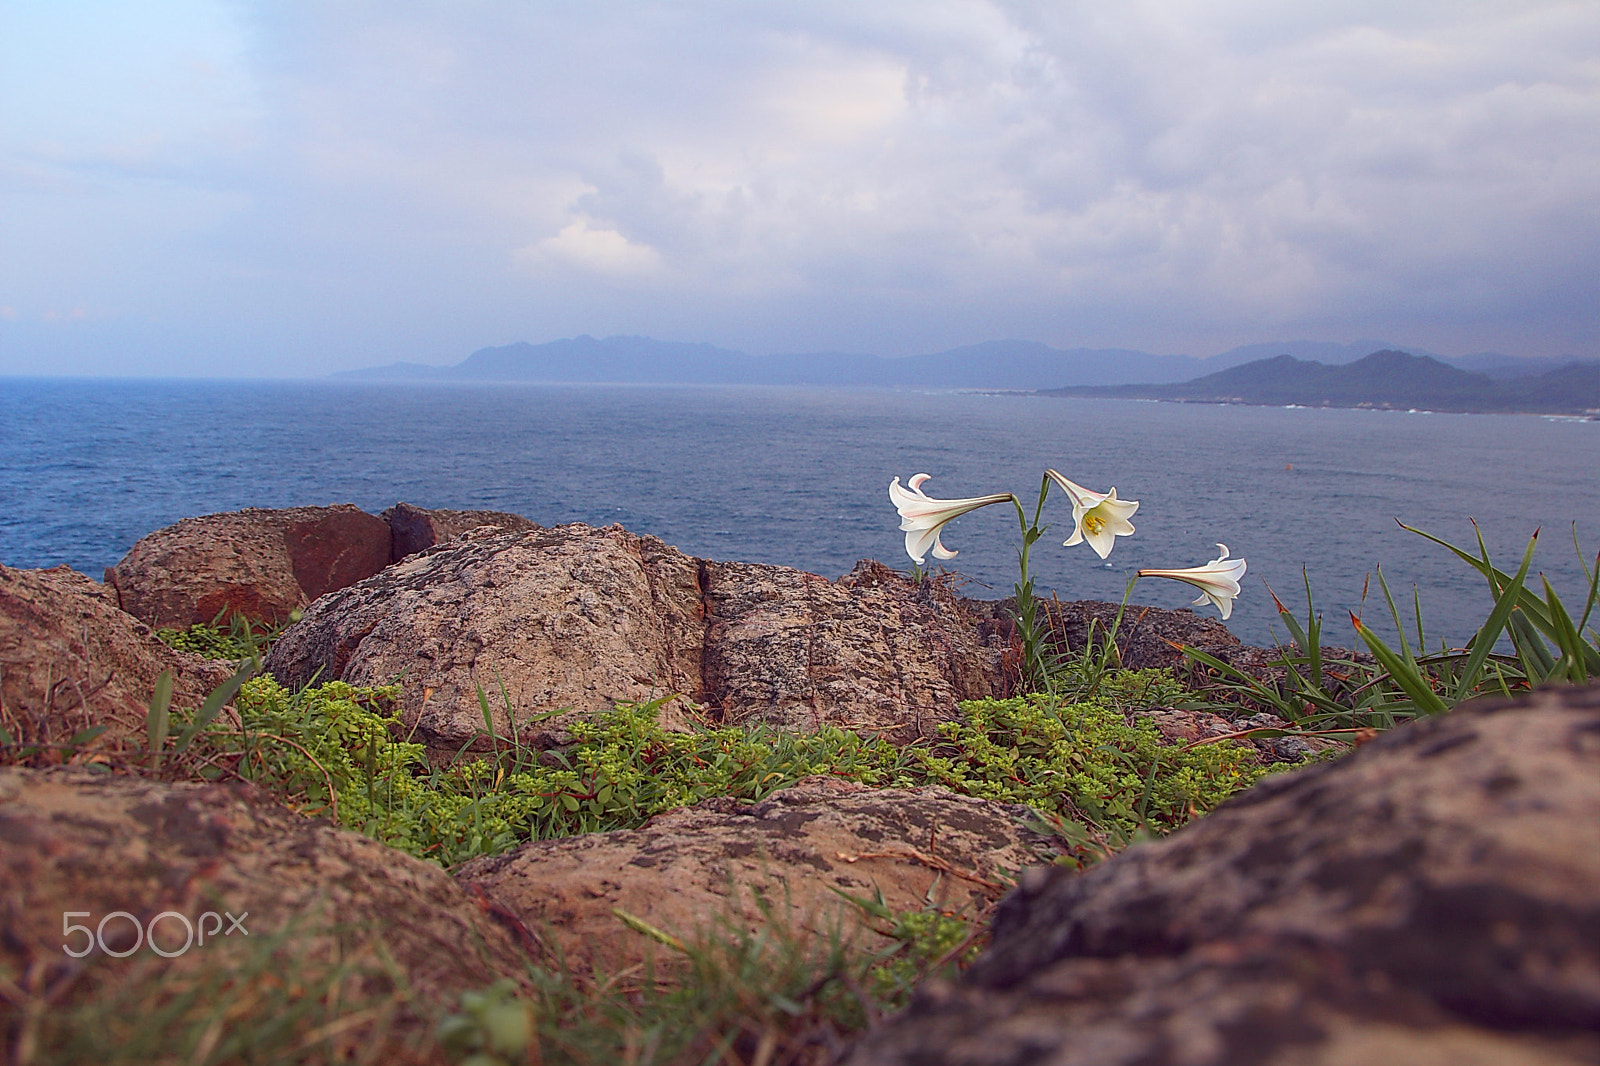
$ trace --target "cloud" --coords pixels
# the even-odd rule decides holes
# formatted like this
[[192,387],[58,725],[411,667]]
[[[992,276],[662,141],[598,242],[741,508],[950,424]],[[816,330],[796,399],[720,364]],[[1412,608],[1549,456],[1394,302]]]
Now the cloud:
[[[0,139],[0,198],[29,208],[0,229],[30,269],[0,267],[0,296],[27,315],[72,302],[149,308],[196,334],[233,328],[269,360],[291,347],[441,362],[488,341],[638,331],[766,351],[823,348],[909,352],[1002,336],[1197,352],[1280,335],[1382,336],[1439,350],[1593,351],[1600,157],[1591,133],[1600,121],[1599,31],[1588,3],[1528,2],[1289,5],[1243,0],[1087,3],[1040,0],[601,5],[285,3],[216,7],[197,1],[146,20],[146,67],[97,80],[86,61],[74,67],[78,107]],[[162,114],[182,86],[192,99]]]
[[615,229],[593,228],[587,219],[579,219],[565,226],[556,235],[513,253],[537,273],[545,272],[551,266],[569,266],[602,275],[617,277],[633,277],[655,274],[661,269],[661,255],[649,245],[631,241]]

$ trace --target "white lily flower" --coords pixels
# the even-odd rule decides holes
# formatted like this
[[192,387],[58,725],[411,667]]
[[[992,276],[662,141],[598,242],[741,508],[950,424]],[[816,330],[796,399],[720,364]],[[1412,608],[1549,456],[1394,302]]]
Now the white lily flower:
[[1052,469],[1046,469],[1046,475],[1067,493],[1073,505],[1074,531],[1062,546],[1072,546],[1086,541],[1102,560],[1112,552],[1115,537],[1131,535],[1136,530],[1129,520],[1139,507],[1138,501],[1120,500],[1114,487],[1107,493],[1098,493],[1078,485]]
[[1226,544],[1217,543],[1221,553],[1218,558],[1203,566],[1183,569],[1142,569],[1137,572],[1138,577],[1154,576],[1173,579],[1189,583],[1201,591],[1201,596],[1192,602],[1197,605],[1208,601],[1219,609],[1223,620],[1230,618],[1233,599],[1241,593],[1240,581],[1246,570],[1246,562],[1242,559],[1230,559]]
[[899,529],[906,531],[906,552],[915,563],[922,565],[930,546],[934,557],[949,560],[959,553],[943,546],[940,540],[941,528],[951,520],[970,511],[996,503],[1012,501],[1012,494],[997,494],[975,498],[944,500],[931,498],[921,491],[920,485],[932,476],[920,472],[909,480],[909,488],[901,486],[897,477],[892,480],[888,490],[890,498],[902,519]]

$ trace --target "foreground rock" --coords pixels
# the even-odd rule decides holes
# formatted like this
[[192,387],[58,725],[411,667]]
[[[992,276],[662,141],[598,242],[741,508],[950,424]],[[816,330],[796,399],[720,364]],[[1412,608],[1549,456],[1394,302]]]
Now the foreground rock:
[[379,685],[404,674],[400,717],[421,741],[439,750],[455,750],[483,731],[479,688],[491,702],[497,731],[554,737],[573,716],[681,693],[662,713],[669,726],[702,709],[713,722],[742,723],[758,719],[787,729],[813,730],[827,723],[912,737],[957,714],[957,701],[996,694],[1003,683],[1005,639],[993,623],[970,615],[954,595],[934,584],[917,585],[876,564],[865,564],[838,583],[788,568],[697,560],[651,537],[577,524],[450,543],[424,552],[370,579],[318,600],[272,650],[266,666],[284,684],[303,684],[314,676]]
[[233,613],[274,623],[286,622],[293,611],[326,593],[373,575],[390,563],[391,533],[385,522],[348,504],[273,510],[253,509],[186,519],[142,538],[117,565],[106,570],[106,583],[114,589],[121,608],[153,627],[199,625]]
[[984,913],[1019,869],[1049,860],[1049,844],[1019,826],[1026,809],[958,795],[942,789],[878,790],[828,778],[809,778],[752,806],[722,798],[660,815],[639,830],[608,832],[527,844],[507,854],[475,860],[457,871],[461,883],[483,887],[547,942],[547,948],[580,969],[612,974],[638,963],[661,946],[622,923],[618,910],[690,940],[696,931],[731,926],[755,932],[767,921],[758,900],[798,931],[828,932],[837,921],[847,931],[861,936],[861,910],[841,899],[839,892],[871,900],[878,891],[893,910],[921,910],[931,903],[948,912]]
[[[212,662],[175,650],[155,639],[148,627],[119,609],[107,588],[66,567],[38,570],[16,570],[0,566],[0,724],[17,743],[59,745],[92,726],[106,726],[105,731],[85,749],[86,754],[109,753],[127,754],[145,749],[145,719],[158,676],[166,669],[175,672],[173,700],[176,706],[199,706],[207,693],[233,673],[230,664]],[[40,757],[69,757],[63,749],[49,749]]]
[[1082,875],[1054,869],[1031,872],[996,914],[993,945],[959,985],[925,988],[905,1015],[861,1043],[851,1064],[1147,1064],[1513,1064],[1595,1062],[1600,1051],[1600,688],[1543,692],[1521,702],[1483,705],[1394,731],[1340,762],[1270,779],[1162,843],[1136,848]]
[[0,967],[16,982],[46,989],[75,966],[62,948],[84,949],[87,934],[63,935],[63,911],[88,912],[68,921],[101,931],[107,951],[119,953],[134,947],[134,921],[118,917],[99,926],[106,915],[122,910],[145,927],[161,912],[172,911],[196,924],[205,912],[242,916],[244,935],[221,921],[205,944],[179,952],[187,938],[182,920],[168,917],[157,924],[157,946],[178,957],[162,960],[146,942],[127,960],[94,955],[103,968],[152,964],[163,974],[179,967],[235,963],[252,951],[272,950],[271,938],[281,935],[280,953],[301,963],[282,972],[300,982],[315,983],[319,966],[334,965],[341,951],[352,961],[380,940],[424,1008],[452,1007],[461,991],[483,988],[501,977],[523,980],[528,956],[515,937],[515,925],[501,925],[485,897],[472,898],[438,868],[358,835],[292,814],[250,785],[175,784],[74,770],[0,769]]

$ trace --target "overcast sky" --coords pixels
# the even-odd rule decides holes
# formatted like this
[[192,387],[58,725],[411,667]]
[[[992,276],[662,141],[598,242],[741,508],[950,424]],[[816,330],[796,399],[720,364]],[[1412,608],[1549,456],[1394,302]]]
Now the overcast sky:
[[1600,3],[1526,0],[1217,0],[980,2],[963,0],[630,3],[136,0],[5,0],[0,5],[0,373],[302,375],[400,360],[451,364],[485,344],[636,333],[768,353],[822,349],[906,355],[999,338],[1206,355],[1257,340],[1378,338],[1448,354],[1595,355],[1600,338]]

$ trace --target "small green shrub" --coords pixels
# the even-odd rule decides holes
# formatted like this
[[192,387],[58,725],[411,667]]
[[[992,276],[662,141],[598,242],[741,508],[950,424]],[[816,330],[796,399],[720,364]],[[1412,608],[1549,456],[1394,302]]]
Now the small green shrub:
[[[908,749],[918,777],[969,795],[1031,806],[1041,813],[1088,822],[1123,839],[1141,830],[1167,832],[1255,781],[1263,773],[1250,750],[1226,741],[1188,749],[1167,745],[1150,721],[1129,725],[1120,710],[1107,699],[1066,703],[1047,694],[963,703],[964,720],[939,726],[940,740],[928,746]],[[1132,679],[1130,688],[1152,679]]]

